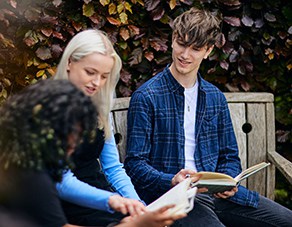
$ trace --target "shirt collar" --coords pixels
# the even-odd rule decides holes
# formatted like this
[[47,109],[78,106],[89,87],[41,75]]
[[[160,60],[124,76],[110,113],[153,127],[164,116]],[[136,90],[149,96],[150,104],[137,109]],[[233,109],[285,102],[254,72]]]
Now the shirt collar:
[[[167,67],[165,67],[163,74],[164,75],[170,90],[170,91],[177,92],[181,93],[182,95],[184,92],[184,88],[173,76],[169,69],[169,66],[171,65],[167,65]],[[198,84],[198,88],[203,91],[205,92],[205,86],[207,85],[205,80],[201,77],[200,73],[198,72],[197,76]]]

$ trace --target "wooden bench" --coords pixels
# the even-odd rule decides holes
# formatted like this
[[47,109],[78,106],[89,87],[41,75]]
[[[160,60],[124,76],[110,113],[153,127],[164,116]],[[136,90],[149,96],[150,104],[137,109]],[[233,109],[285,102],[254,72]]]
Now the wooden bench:
[[[253,165],[263,161],[269,162],[272,164],[265,170],[259,172],[253,176],[250,177],[242,184],[253,190],[257,191],[261,194],[269,198],[274,199],[275,179],[275,168],[281,171],[281,172],[292,185],[292,163],[290,162],[275,151],[275,127],[274,104],[274,96],[270,93],[233,93],[224,93],[227,99],[237,140],[239,148],[239,155],[241,159],[242,168],[245,169]],[[127,112],[129,105],[130,98],[117,98],[112,109],[112,114],[114,131],[120,154],[121,161],[124,161],[126,149],[127,123]]]

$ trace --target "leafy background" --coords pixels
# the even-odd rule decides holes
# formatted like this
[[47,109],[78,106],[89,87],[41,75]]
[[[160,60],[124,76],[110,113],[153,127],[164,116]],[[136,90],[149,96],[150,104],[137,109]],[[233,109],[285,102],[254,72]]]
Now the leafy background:
[[[221,39],[208,59],[202,63],[201,71],[205,78],[216,85],[223,91],[239,91],[270,92],[274,94],[275,98],[277,151],[292,161],[291,145],[292,141],[291,131],[292,119],[292,79],[291,74],[292,64],[291,51],[292,41],[292,1],[288,0],[200,0],[82,0],[1,0],[0,5],[0,103],[4,102],[8,96],[20,90],[24,87],[41,79],[45,79],[54,75],[56,67],[64,48],[73,35],[87,28],[97,28],[107,32],[123,62],[123,67],[120,80],[116,92],[118,96],[130,96],[139,86],[166,66],[171,60],[171,32],[170,25],[175,17],[193,6],[203,7],[215,12],[219,12],[223,15],[222,34]],[[277,172],[277,181],[276,200],[292,209],[292,186]]]

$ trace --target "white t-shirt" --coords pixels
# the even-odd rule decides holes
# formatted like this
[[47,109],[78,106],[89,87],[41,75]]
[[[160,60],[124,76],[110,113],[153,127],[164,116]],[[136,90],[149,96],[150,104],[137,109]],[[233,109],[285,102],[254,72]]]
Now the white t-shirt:
[[196,110],[197,106],[198,88],[198,82],[196,82],[194,86],[191,88],[185,88],[184,94],[185,96],[184,120],[185,140],[185,168],[187,169],[191,169],[196,171],[196,168],[194,160],[195,144],[196,146],[195,139],[195,128]]

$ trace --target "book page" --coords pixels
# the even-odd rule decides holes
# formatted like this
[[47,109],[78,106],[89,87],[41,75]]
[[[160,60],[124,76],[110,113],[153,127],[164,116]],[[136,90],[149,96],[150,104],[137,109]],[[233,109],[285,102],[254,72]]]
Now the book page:
[[230,176],[226,174],[215,172],[206,172],[202,171],[197,173],[202,175],[202,176],[199,181],[204,180],[208,180],[213,179],[211,180],[226,179],[224,180],[228,181],[234,182],[234,179]]
[[234,178],[237,182],[240,182],[248,177],[253,174],[266,167],[270,165],[270,163],[263,162],[261,163],[260,163],[249,168],[243,171],[239,175]]
[[192,189],[188,190],[190,187],[191,182],[191,178],[187,178],[171,189],[164,194],[156,200],[147,206],[147,210],[152,211],[156,210],[166,205],[176,204],[174,205],[177,205],[173,208],[169,209],[170,214],[174,214],[185,213],[189,211],[193,208],[193,198],[195,197],[196,193],[196,189]]

